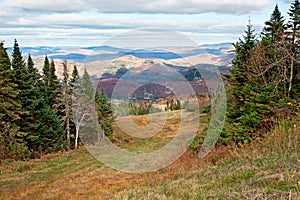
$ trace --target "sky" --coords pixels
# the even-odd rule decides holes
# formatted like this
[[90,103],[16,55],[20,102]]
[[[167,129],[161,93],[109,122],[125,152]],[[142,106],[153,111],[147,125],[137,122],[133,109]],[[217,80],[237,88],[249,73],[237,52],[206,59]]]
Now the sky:
[[259,34],[265,22],[269,18],[277,2],[280,10],[287,20],[287,12],[290,6],[290,0],[220,0],[216,1],[208,0],[128,0],[124,1],[116,0],[49,0],[42,1],[38,0],[0,0],[0,18],[1,22],[0,27],[0,39],[5,41],[6,46],[12,46],[15,37],[21,46],[94,46],[103,44],[108,40],[119,35],[136,29],[147,28],[155,28],[173,31],[191,39],[198,44],[213,44],[227,42],[235,42],[241,37],[250,18],[255,29]]

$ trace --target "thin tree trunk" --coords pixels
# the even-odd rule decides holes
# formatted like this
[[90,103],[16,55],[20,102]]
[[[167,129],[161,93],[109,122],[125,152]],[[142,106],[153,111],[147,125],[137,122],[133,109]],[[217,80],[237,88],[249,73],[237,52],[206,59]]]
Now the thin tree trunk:
[[292,89],[293,76],[294,66],[294,62],[292,59],[291,67],[289,83],[288,96],[289,97],[290,97],[290,93]]
[[70,123],[69,114],[67,117],[66,130],[67,128],[67,147],[69,151],[71,149],[70,138]]
[[[69,151],[71,149],[70,136],[70,109],[69,98],[67,95],[68,99],[67,97],[66,108],[66,122],[67,138],[67,146],[69,147],[67,147]],[[66,88],[67,92],[68,91],[67,89],[69,88]],[[70,94],[65,94],[68,95]]]
[[78,141],[79,131],[79,127],[76,127],[76,131],[75,142],[75,149],[79,148],[78,147]]

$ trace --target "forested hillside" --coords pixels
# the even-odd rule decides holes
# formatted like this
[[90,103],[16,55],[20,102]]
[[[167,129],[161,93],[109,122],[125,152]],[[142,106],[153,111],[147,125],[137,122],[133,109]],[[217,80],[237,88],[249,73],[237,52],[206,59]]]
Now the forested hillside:
[[[219,142],[226,145],[232,143],[241,146],[252,141],[253,139],[262,137],[276,126],[281,120],[292,121],[297,120],[300,106],[299,102],[300,88],[300,45],[299,41],[300,29],[300,5],[298,0],[291,4],[291,7],[288,13],[290,18],[285,20],[280,11],[277,4],[269,20],[265,22],[265,26],[261,33],[255,31],[252,26],[250,21],[246,28],[244,36],[234,44],[236,55],[232,62],[233,68],[230,74],[224,76],[224,80],[227,84],[226,88],[227,92],[227,110],[226,123],[220,137]],[[196,138],[194,146],[198,148],[201,145],[202,139]]]
[[[99,121],[106,126],[102,128],[108,136],[112,134],[112,111],[109,103],[103,93],[95,91],[86,69],[82,77],[79,76],[76,66],[73,66],[73,72],[69,76],[67,62],[62,63],[64,69],[62,81],[58,79],[55,66],[53,59],[49,60],[46,55],[41,74],[35,67],[32,59],[29,53],[27,62],[24,61],[20,48],[15,39],[11,62],[2,41],[0,44],[1,60],[0,67],[0,82],[1,86],[0,95],[1,100],[0,109],[1,122],[0,137],[0,160],[10,158],[18,160],[23,159],[36,158],[43,154],[64,150],[69,150],[78,147],[78,131],[83,122],[87,123],[87,119],[78,107],[72,105],[72,101],[75,100],[75,96],[80,96],[80,99],[90,98],[95,94],[96,98],[92,98],[96,104],[95,111],[99,116]],[[81,121],[76,124],[76,120]]]
[[234,67],[229,76],[225,79],[228,83],[228,102],[230,102],[228,108],[228,123],[230,126],[225,127],[225,135],[230,135],[237,142],[249,141],[252,138],[259,137],[266,132],[273,128],[281,120],[293,120],[297,115],[299,107],[300,81],[300,48],[299,44],[300,22],[300,8],[299,1],[294,1],[288,13],[290,17],[286,21],[279,10],[277,4],[269,20],[265,22],[265,26],[261,33],[257,36],[250,23],[247,27],[244,37],[234,44],[236,53],[233,63]]

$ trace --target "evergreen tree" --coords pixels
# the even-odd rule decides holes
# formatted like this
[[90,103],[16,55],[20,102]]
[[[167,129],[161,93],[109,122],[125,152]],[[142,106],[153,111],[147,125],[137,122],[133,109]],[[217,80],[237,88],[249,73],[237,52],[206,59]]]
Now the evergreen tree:
[[49,84],[50,70],[50,65],[49,60],[47,56],[45,56],[44,63],[42,71],[43,71],[43,80],[46,86],[50,85]]
[[257,45],[258,41],[252,25],[249,20],[249,23],[245,31],[245,36],[244,34],[243,39],[239,39],[239,41],[238,42],[234,44],[236,55],[232,62],[234,67],[231,71],[232,77],[232,78],[236,79],[233,81],[240,86],[244,84],[247,78],[244,73],[246,70],[245,62],[246,62],[250,55],[250,51]]
[[2,40],[0,43],[0,63],[1,69],[2,71],[6,70],[10,70],[11,69],[10,65],[11,66],[10,60],[8,55],[6,51],[6,48],[4,48],[4,43]]
[[19,92],[15,83],[13,83],[13,72],[10,67],[11,65],[10,60],[4,47],[4,43],[0,41],[0,116],[1,120],[0,125],[0,160],[10,157],[11,158],[22,158],[26,149],[23,143],[23,141],[18,139],[20,137],[19,128],[15,122],[20,118],[21,111],[21,107],[18,96]]
[[20,80],[21,76],[22,77],[25,70],[25,63],[23,59],[21,51],[19,47],[19,45],[16,39],[15,38],[14,45],[12,55],[12,68],[13,68],[17,78],[17,80]]
[[252,25],[249,20],[249,24],[248,24],[244,34],[243,39],[239,39],[239,41],[238,42],[234,44],[235,50],[237,56],[234,58],[233,63],[233,64],[238,65],[240,61],[241,62],[246,61],[249,55],[251,49],[256,46],[257,42],[258,44],[257,36],[254,32],[256,31],[253,29],[253,25]]
[[278,5],[276,5],[274,10],[272,14],[271,15],[270,20],[265,22],[265,26],[263,30],[263,35],[266,37],[270,38],[272,42],[279,41],[285,29],[284,22],[284,18],[279,10]]
[[84,73],[82,77],[81,84],[81,88],[85,91],[83,91],[87,97],[91,97],[90,98],[94,96],[95,90],[92,82],[88,73],[86,69],[85,68]]
[[49,92],[49,102],[48,102],[51,108],[54,108],[58,103],[58,98],[59,94],[61,91],[61,86],[59,82],[58,78],[55,73],[56,72],[54,60],[52,58],[50,63],[49,80],[48,78],[49,82],[48,88]]
[[291,78],[290,82],[289,91],[294,91],[293,94],[295,96],[299,93],[300,89],[300,67],[298,62],[294,62],[300,60],[300,46],[299,42],[300,38],[300,4],[299,0],[295,0],[295,1],[291,3],[291,7],[288,13],[290,17],[290,19],[288,23],[288,37],[291,41],[292,49],[294,56],[295,60],[288,64],[291,66],[290,74],[291,74],[290,78]]
[[75,65],[74,64],[73,69],[71,77],[70,82],[71,85],[75,83],[79,80],[79,73],[77,69],[77,66]]
[[103,90],[102,91],[100,94],[97,90],[95,96],[96,107],[98,116],[98,121],[101,127],[101,128],[106,136],[111,139],[113,134],[113,128],[112,124],[114,120],[112,108],[111,104],[106,97]]
[[15,72],[15,82],[19,83],[18,86],[20,102],[22,107],[22,115],[18,122],[21,132],[24,133],[22,140],[26,142],[26,146],[32,153],[33,158],[43,152],[48,153],[64,147],[64,141],[62,129],[58,117],[48,105],[48,96],[45,91],[46,90],[45,84],[41,81],[41,77],[36,68],[34,68],[34,64],[30,55],[28,57],[27,68],[21,54],[21,52],[18,44],[15,40],[13,55],[12,65]]
[[30,69],[34,68],[34,63],[32,59],[30,53],[28,56],[27,64],[27,68]]
[[70,89],[68,82],[69,78],[67,66],[67,61],[64,61],[63,64],[63,78],[61,95],[60,100],[61,100],[60,104],[59,109],[61,112],[62,119],[65,135],[65,136],[67,143],[67,147],[69,151],[71,148],[71,137],[70,128],[72,112],[71,106],[72,102],[71,94]]
[[[283,37],[282,27],[283,23],[283,19],[279,11],[277,5],[269,22],[266,22],[266,26],[264,30],[265,36],[259,41],[255,35],[251,25],[247,25],[246,35],[235,44],[234,44],[236,55],[233,61],[233,68],[230,75],[225,75],[227,83],[227,89],[229,100],[227,106],[227,122],[226,130],[222,132],[221,137],[232,137],[233,140],[238,143],[246,141],[250,141],[253,137],[260,136],[273,128],[277,121],[290,114],[291,108],[287,109],[286,101],[290,101],[295,96],[291,96],[290,93],[297,93],[295,89],[296,81],[296,74],[297,62],[294,56],[297,45],[297,23],[291,23],[294,37]],[[293,4],[295,8],[299,7],[299,2],[295,1]],[[273,32],[277,27],[279,32]],[[289,39],[292,39],[292,46]]]
[[[19,96],[22,112],[20,118],[17,123],[20,128],[20,132],[21,132],[25,135],[29,132],[30,132],[29,128],[31,123],[30,118],[30,107],[32,102],[32,98],[34,98],[30,92],[32,88],[31,84],[28,80],[28,78],[35,78],[29,76],[25,61],[23,59],[21,51],[18,43],[16,39],[14,42],[14,46],[12,54],[12,63],[11,63],[14,73],[14,82],[17,86],[17,90],[19,91]],[[33,66],[31,62],[29,64]]]
[[[252,76],[248,69],[252,67],[249,64],[249,60],[253,54],[253,51],[257,45],[258,41],[255,34],[251,24],[249,24],[242,39],[241,39],[235,44],[234,44],[236,55],[233,61],[233,69],[231,70],[231,74],[226,76],[226,80],[228,81],[228,91],[230,99],[227,106],[228,112],[228,119],[229,123],[237,125],[235,129],[232,134],[236,141],[242,141],[248,139],[245,135],[254,133],[255,127],[259,125],[261,121],[259,113],[260,109],[257,105],[251,101],[251,96],[258,92],[259,89],[256,85],[257,81],[261,81]],[[261,84],[260,82],[257,83]]]
[[42,71],[42,79],[44,84],[44,88],[42,89],[44,89],[43,93],[44,93],[46,99],[46,103],[51,106],[52,106],[50,102],[51,102],[51,94],[49,86],[50,74],[50,65],[49,60],[47,56],[47,54],[45,57],[43,66]]
[[288,13],[290,17],[290,19],[288,23],[288,27],[290,31],[291,29],[292,35],[292,44],[296,44],[297,40],[297,36],[298,36],[297,32],[299,31],[300,27],[300,4],[299,0],[294,0],[296,1],[292,2],[291,7]]
[[95,105],[95,97],[94,88],[92,82],[88,73],[85,68],[83,77],[79,80],[79,84],[72,90],[72,111],[74,123],[76,128],[75,141],[75,148],[79,147],[78,146],[79,133],[80,131],[80,139],[84,144],[94,143],[99,137],[99,131],[96,126]]
[[65,148],[65,143],[63,131],[58,117],[48,104],[47,100],[48,100],[45,94],[45,86],[41,79],[41,77],[36,68],[28,67],[26,79],[27,83],[31,86],[28,90],[24,91],[25,100],[23,101],[23,105],[29,112],[29,116],[25,120],[26,129],[27,135],[25,140],[29,149],[33,152],[33,156],[35,157],[40,155],[40,153],[49,153],[61,149]]
[[[76,65],[74,65],[73,68],[72,74],[69,80],[68,90],[69,98],[68,96],[69,106],[69,117],[70,115],[69,124],[69,130],[66,135],[70,145],[71,145],[72,140],[71,142],[70,138],[71,138],[75,138],[75,134],[74,133],[74,137],[73,137],[73,133],[77,132],[76,131],[76,127],[74,123],[72,111],[71,107],[72,103],[72,97],[73,91],[77,89],[79,87],[80,83],[80,79],[78,71]],[[66,77],[65,79],[64,77],[64,81],[67,81]],[[68,82],[64,82],[64,85],[68,84],[66,83]],[[67,75],[67,73],[64,74]],[[65,89],[64,87],[63,91]],[[63,116],[65,116],[64,114]]]

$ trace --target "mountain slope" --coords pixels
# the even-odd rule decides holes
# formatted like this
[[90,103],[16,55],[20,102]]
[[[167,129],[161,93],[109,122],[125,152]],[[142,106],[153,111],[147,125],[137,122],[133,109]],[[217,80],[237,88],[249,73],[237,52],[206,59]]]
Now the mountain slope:
[[[0,165],[0,199],[123,199],[210,199],[287,199],[298,200],[300,195],[300,123],[296,122],[296,128],[289,128],[292,122],[283,122],[277,129],[263,138],[257,140],[239,149],[232,146],[215,148],[206,158],[201,160],[192,152],[188,152],[170,166],[158,171],[141,174],[130,174],[113,170],[98,162],[83,148],[77,151],[63,152],[44,156],[40,159],[23,162],[4,161]],[[131,149],[141,145],[140,140],[132,140],[126,143],[121,135],[117,134],[119,145]],[[164,144],[166,138],[157,138],[150,141],[153,147]],[[145,118],[135,118],[137,124]]]

